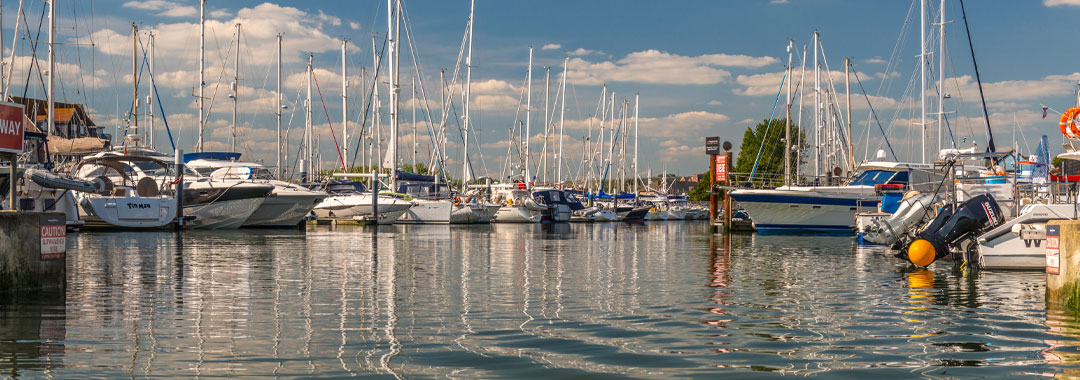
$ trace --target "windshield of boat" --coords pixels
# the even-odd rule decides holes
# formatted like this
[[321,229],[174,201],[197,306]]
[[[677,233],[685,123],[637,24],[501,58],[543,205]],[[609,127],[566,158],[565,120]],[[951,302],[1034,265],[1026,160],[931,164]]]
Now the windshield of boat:
[[900,172],[884,170],[867,170],[860,174],[852,181],[850,185],[857,186],[857,185],[870,186],[881,184],[906,184],[908,179],[908,175],[907,171],[898,171]]
[[162,176],[167,174],[167,168],[154,161],[134,161],[130,163],[135,165],[142,171],[144,175],[151,176]]

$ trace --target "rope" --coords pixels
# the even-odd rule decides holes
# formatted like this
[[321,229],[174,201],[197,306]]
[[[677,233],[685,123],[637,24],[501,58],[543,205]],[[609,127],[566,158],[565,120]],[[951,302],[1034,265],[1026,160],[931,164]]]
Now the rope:
[[771,128],[774,114],[780,95],[783,90],[787,75],[786,71],[782,79],[780,88],[778,91],[767,123],[767,127],[763,137],[762,135],[762,142],[757,155],[748,181],[752,182],[754,176],[765,144],[766,143],[765,139],[768,135],[768,132]]
[[[335,132],[327,110],[325,104],[321,90],[317,81],[317,78],[314,70],[312,70],[311,73],[313,81],[316,85],[324,113],[326,116],[328,123],[339,159],[342,166],[342,170],[347,172],[348,170],[346,166],[342,155],[340,146],[337,141]],[[343,80],[347,80],[347,78],[343,78]]]

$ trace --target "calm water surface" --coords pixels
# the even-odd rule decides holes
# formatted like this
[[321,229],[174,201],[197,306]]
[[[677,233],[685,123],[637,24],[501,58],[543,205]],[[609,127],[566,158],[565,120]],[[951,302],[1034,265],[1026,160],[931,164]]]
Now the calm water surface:
[[862,378],[871,376],[956,378],[1080,376],[1077,319],[1045,304],[1043,274],[1012,272],[964,272],[948,264],[917,271],[881,251],[854,248],[849,236],[710,235],[704,222],[668,222],[636,226],[608,224],[586,225],[392,226],[379,228],[316,228],[306,231],[257,231],[161,233],[82,233],[69,236],[68,289],[31,295],[0,295],[0,378],[229,377],[568,378],[777,377],[783,375]]

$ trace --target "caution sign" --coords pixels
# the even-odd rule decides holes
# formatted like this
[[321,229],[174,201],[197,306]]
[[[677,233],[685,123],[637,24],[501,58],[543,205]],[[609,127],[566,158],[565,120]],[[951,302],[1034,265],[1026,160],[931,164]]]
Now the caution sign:
[[0,152],[21,154],[24,149],[23,143],[24,135],[24,106],[19,104],[0,102]]
[[715,174],[715,183],[725,183],[727,176],[727,164],[726,155],[715,155]]
[[1060,225],[1047,225],[1046,234],[1046,273],[1048,274],[1059,275],[1061,263],[1060,258],[1059,240],[1060,240]]
[[64,214],[42,214],[40,217],[40,238],[41,242],[40,251],[40,260],[43,261],[64,259],[64,255],[66,251],[66,223]]

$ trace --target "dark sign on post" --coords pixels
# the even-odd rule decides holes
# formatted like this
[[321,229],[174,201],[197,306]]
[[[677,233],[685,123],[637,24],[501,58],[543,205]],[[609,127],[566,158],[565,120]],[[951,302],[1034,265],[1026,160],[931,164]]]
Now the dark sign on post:
[[719,137],[705,137],[706,155],[717,155],[721,154],[721,146],[720,142]]

